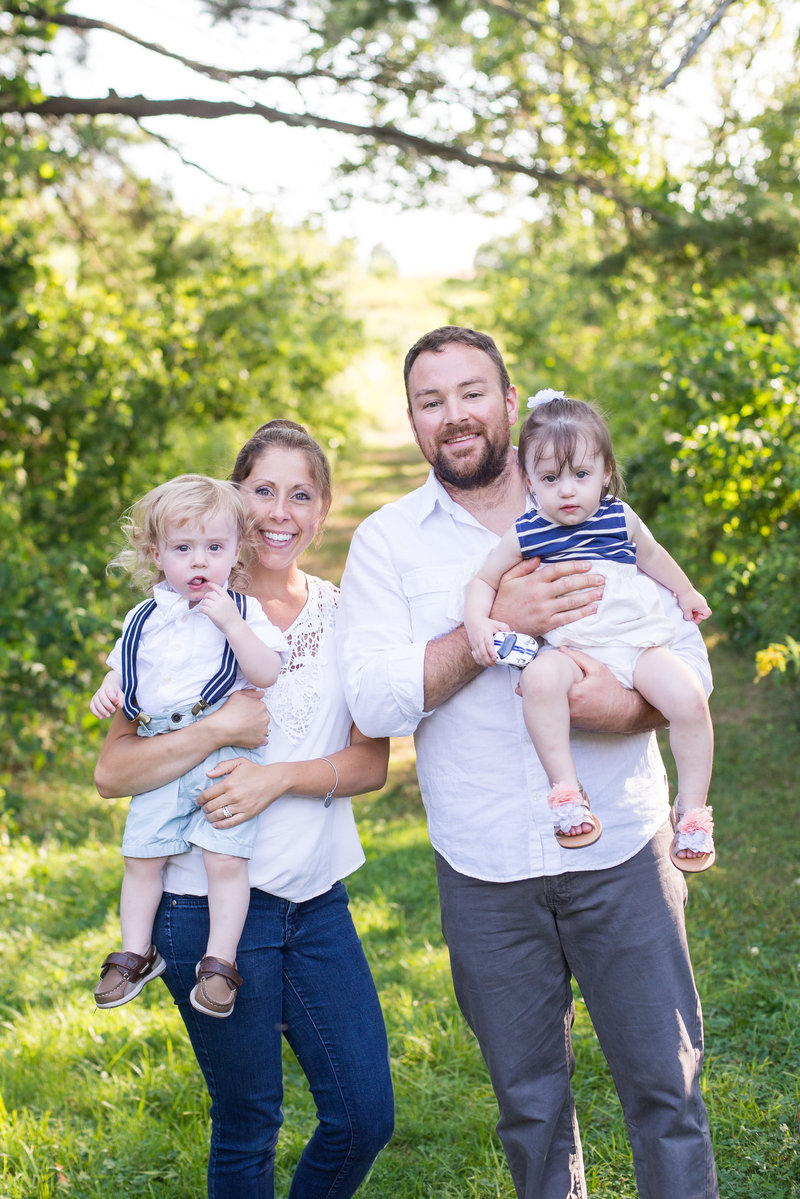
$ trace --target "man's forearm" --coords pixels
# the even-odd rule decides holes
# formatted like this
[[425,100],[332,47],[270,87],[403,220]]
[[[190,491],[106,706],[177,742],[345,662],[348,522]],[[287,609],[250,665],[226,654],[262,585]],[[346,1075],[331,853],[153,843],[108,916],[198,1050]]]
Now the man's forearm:
[[460,624],[456,629],[429,642],[426,646],[424,672],[424,699],[425,711],[431,711],[439,706],[482,672],[483,668],[476,663],[472,655],[464,626]]

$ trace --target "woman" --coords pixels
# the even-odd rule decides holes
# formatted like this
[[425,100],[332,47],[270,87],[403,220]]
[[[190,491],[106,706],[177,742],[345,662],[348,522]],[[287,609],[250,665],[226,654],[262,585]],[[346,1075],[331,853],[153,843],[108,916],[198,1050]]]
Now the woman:
[[[374,985],[348,910],[348,897],[341,879],[364,862],[348,796],[382,787],[387,773],[388,741],[367,739],[353,725],[341,691],[335,654],[336,587],[302,572],[297,560],[319,534],[331,502],[329,466],[320,447],[299,424],[280,420],[263,425],[241,450],[231,476],[248,497],[261,546],[248,588],[288,640],[292,654],[270,696],[269,765],[258,765],[240,757],[218,765],[201,799],[207,819],[217,828],[232,828],[260,813],[256,847],[250,863],[251,902],[236,961],[244,979],[231,1018],[217,1021],[195,1012],[189,999],[208,934],[207,886],[199,852],[172,857],[165,868],[165,892],[154,928],[154,941],[168,965],[164,978],[180,1009],[212,1099],[212,1132],[208,1172],[209,1199],[272,1199],[274,1158],[282,1114],[281,1032],[286,1037],[308,1079],[319,1122],[296,1167],[289,1199],[343,1199],[354,1194],[392,1130],[393,1102],[385,1029]],[[224,745],[256,746],[265,740],[269,720],[256,692],[238,692],[214,714],[167,736],[143,739],[119,712],[99,758],[95,779],[102,796],[120,795],[169,782]]]

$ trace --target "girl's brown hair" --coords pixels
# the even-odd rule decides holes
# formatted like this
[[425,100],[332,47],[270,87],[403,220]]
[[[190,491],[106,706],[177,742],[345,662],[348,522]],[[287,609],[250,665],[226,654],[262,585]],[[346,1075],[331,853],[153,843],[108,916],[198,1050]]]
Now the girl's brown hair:
[[518,457],[520,468],[525,472],[529,455],[533,452],[532,465],[534,469],[547,451],[552,451],[558,472],[575,461],[581,442],[589,443],[603,459],[605,469],[610,476],[606,491],[616,498],[624,494],[624,483],[614,455],[609,429],[601,412],[590,403],[560,395],[533,408],[522,425],[519,436]]

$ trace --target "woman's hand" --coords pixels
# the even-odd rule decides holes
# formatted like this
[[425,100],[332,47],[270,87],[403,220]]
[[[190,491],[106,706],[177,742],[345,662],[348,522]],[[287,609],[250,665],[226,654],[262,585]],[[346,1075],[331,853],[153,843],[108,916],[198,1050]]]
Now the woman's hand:
[[267,741],[269,716],[262,701],[263,690],[240,690],[231,695],[217,712],[166,735],[143,738],[137,736],[136,725],[118,711],[101,750],[95,770],[95,783],[101,796],[108,798],[125,797],[169,783],[199,764],[214,750],[233,745],[254,749]]
[[[203,808],[206,819],[216,828],[232,828],[258,815],[288,789],[282,763],[261,765],[244,758],[235,758],[221,762],[208,772],[209,777],[218,780],[198,796],[197,803]],[[231,816],[224,815],[226,807]]]
[[216,780],[196,800],[203,808],[206,819],[215,827],[224,829],[233,827],[260,814],[282,795],[315,798],[355,795],[379,789],[385,784],[389,753],[389,739],[368,739],[354,725],[351,730],[349,746],[325,756],[302,761],[284,762],[261,765],[242,758],[231,759],[220,763],[208,772],[209,777]]
[[268,739],[269,714],[262,701],[264,692],[256,689],[247,689],[234,692],[217,711],[204,719],[203,723],[213,727],[215,744],[220,748],[226,745],[232,745],[255,749],[266,743]]

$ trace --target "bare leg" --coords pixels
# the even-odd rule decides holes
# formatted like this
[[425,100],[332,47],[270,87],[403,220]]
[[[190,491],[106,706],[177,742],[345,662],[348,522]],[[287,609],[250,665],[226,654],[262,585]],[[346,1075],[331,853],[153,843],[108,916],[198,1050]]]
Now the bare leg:
[[[149,977],[158,977],[165,967],[156,952],[150,960],[154,920],[162,895],[162,868],[167,858],[141,858],[125,857],[125,871],[121,890],[120,915],[122,954],[135,956],[115,963],[104,961],[100,981],[94,991],[95,999],[99,1007],[114,1007],[135,997]],[[134,960],[143,958],[149,959],[150,965]]]
[[120,919],[123,951],[145,955],[151,947],[154,920],[162,895],[162,870],[167,857],[151,858],[126,858],[120,903]]
[[[204,850],[203,854],[209,887],[208,897],[210,928],[206,954],[218,958],[231,965],[235,964],[239,941],[249,908],[250,890],[247,859]],[[218,1002],[227,1002],[231,991],[224,978],[214,976],[206,981],[206,989],[211,998]]]
[[[571,687],[583,677],[581,671],[570,658],[554,651],[540,653],[522,672],[521,684],[524,717],[527,729],[551,785],[562,783],[578,791],[580,786],[570,748],[570,720],[568,694]],[[573,827],[569,832],[573,835],[592,832],[593,825],[585,823]]]
[[[660,711],[669,722],[670,747],[675,761],[678,775],[678,793],[675,804],[678,814],[706,805],[713,763],[713,728],[705,694],[694,672],[663,646],[645,650],[637,661],[633,678],[635,687],[645,699]],[[690,850],[678,850],[680,857],[702,856]]]

